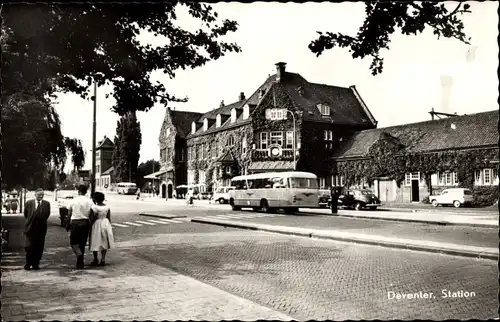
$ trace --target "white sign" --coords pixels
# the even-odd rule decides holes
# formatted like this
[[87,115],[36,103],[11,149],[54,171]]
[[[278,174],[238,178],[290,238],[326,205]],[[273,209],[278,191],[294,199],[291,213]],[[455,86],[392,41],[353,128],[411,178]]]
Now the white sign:
[[286,110],[287,109],[283,109],[274,108],[270,109],[266,109],[266,114],[265,112],[266,118],[266,119],[273,120],[285,120],[287,115]]

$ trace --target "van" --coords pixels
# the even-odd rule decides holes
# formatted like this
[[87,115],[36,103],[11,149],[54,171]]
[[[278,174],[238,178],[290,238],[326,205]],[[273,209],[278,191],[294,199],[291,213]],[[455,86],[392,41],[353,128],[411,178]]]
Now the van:
[[219,202],[220,204],[224,204],[229,202],[229,191],[233,190],[236,188],[233,186],[224,186],[222,187],[218,187],[215,191],[213,195],[213,200]]
[[474,200],[474,198],[471,190],[464,188],[451,188],[443,190],[439,195],[429,196],[429,200],[434,207],[441,205],[452,205],[457,208],[463,205],[471,205]]

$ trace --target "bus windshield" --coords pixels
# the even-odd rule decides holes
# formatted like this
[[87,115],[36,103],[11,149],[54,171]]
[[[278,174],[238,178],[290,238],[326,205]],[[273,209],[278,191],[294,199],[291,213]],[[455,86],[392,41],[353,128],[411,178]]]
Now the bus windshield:
[[318,184],[316,179],[306,178],[295,178],[291,177],[293,178],[289,178],[291,188],[299,188],[314,189],[318,189]]

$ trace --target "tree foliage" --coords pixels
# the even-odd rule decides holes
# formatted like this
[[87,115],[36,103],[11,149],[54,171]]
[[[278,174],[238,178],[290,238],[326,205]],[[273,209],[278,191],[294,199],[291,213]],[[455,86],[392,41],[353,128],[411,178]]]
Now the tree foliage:
[[[59,3],[7,5],[3,7],[2,43],[2,57],[3,91],[8,97],[11,93],[24,92],[42,94],[52,94],[57,91],[77,93],[84,98],[89,98],[89,85],[95,80],[99,85],[112,84],[114,89],[112,94],[116,101],[113,110],[123,116],[129,111],[148,111],[157,100],[166,105],[170,101],[184,101],[168,91],[163,84],[151,82],[150,77],[152,71],[160,70],[173,79],[179,69],[200,67],[212,60],[216,60],[229,52],[241,50],[237,45],[219,40],[226,34],[237,30],[237,22],[226,19],[219,23],[217,13],[208,5],[195,2],[184,3],[178,2],[159,3],[101,4],[88,2],[79,4],[64,4]],[[190,15],[200,23],[200,30],[191,33],[178,26],[176,10],[180,6],[186,7]],[[164,46],[142,45],[136,37],[144,30],[168,39]]]
[[142,138],[140,124],[137,119],[135,112],[129,112],[121,117],[117,123],[116,135],[114,141],[114,145],[115,145],[112,159],[114,178],[118,182],[135,182],[137,178],[138,163],[140,156],[140,147],[142,142]]
[[326,32],[318,32],[319,37],[309,44],[309,49],[318,56],[325,51],[335,47],[348,48],[354,58],[372,57],[370,69],[373,75],[381,74],[384,60],[379,51],[389,49],[390,37],[398,28],[403,35],[416,35],[422,32],[427,28],[431,28],[437,37],[454,38],[469,45],[469,41],[464,32],[464,25],[459,16],[469,12],[470,4],[458,2],[454,10],[450,11],[446,8],[445,3],[435,2],[406,2],[402,1],[384,2],[366,2],[366,18],[355,37],[340,33]]
[[1,109],[2,115],[2,180],[7,186],[12,187],[22,185],[30,187],[34,185],[43,185],[52,170],[62,172],[67,159],[67,155],[70,154],[75,168],[80,168],[84,165],[85,154],[79,140],[65,137],[61,134],[61,124],[58,114],[48,99],[21,92],[2,98],[2,105]]

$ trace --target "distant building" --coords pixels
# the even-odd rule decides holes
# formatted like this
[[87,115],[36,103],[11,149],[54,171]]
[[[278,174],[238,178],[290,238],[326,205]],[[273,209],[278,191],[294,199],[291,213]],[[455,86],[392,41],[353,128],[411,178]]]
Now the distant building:
[[114,148],[114,144],[108,137],[104,136],[103,140],[99,141],[96,148],[96,189],[102,190],[105,189],[105,184],[109,188],[112,182],[112,173],[113,169],[112,164],[112,157]]

